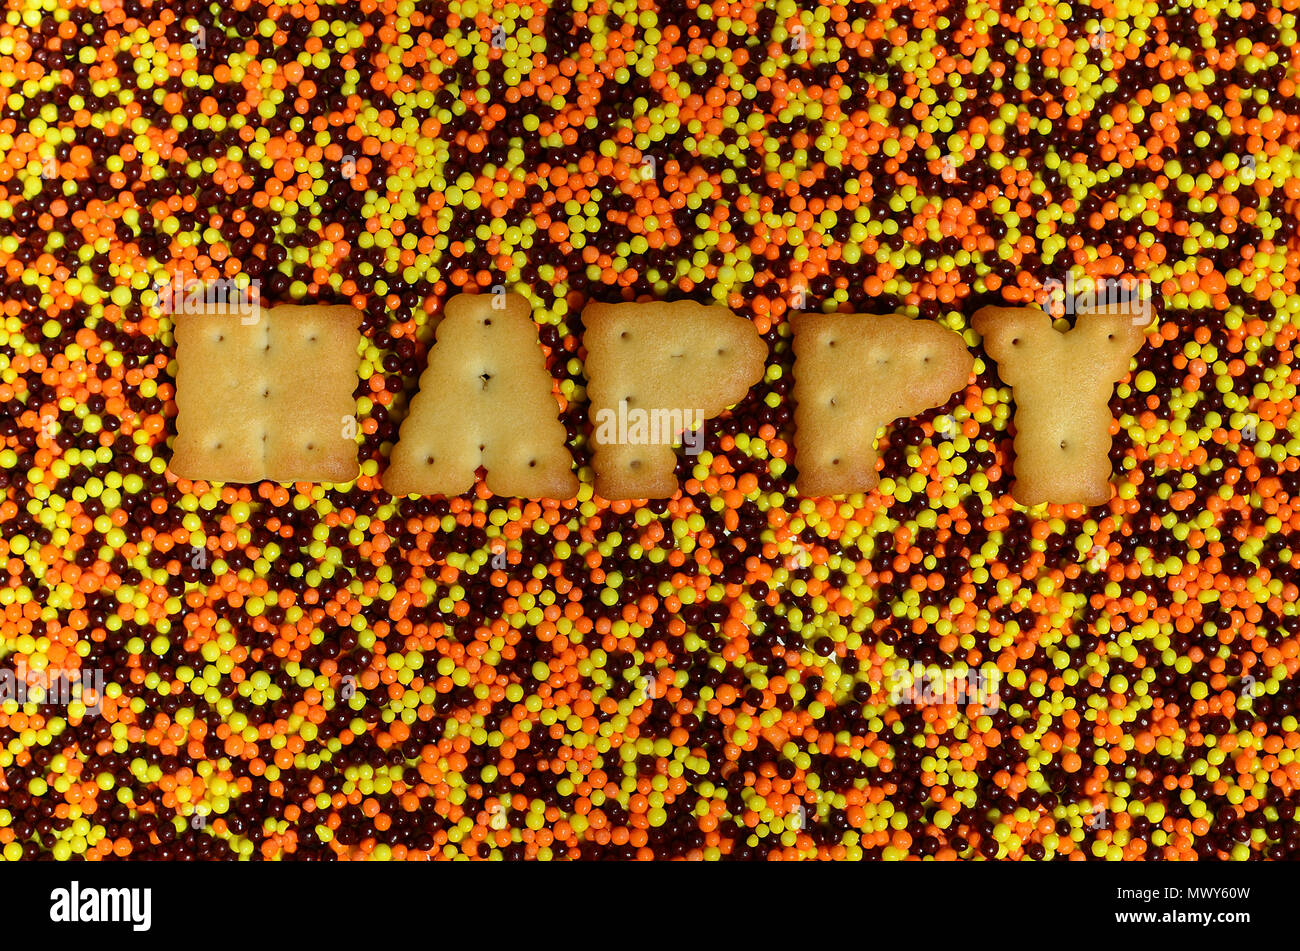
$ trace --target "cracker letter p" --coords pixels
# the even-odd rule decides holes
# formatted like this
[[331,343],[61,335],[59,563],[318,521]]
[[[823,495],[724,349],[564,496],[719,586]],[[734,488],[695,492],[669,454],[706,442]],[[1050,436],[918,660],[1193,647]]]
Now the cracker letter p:
[[896,418],[912,415],[942,404],[969,380],[974,361],[961,336],[931,321],[911,319],[903,315],[799,314],[791,318],[794,331],[797,487],[802,495],[831,496],[871,491],[878,485],[876,437],[880,429]]
[[596,493],[610,500],[670,498],[677,490],[675,443],[686,442],[698,450],[701,424],[740,400],[763,375],[767,348],[751,322],[727,309],[684,301],[672,303],[588,304],[583,313],[593,439]]

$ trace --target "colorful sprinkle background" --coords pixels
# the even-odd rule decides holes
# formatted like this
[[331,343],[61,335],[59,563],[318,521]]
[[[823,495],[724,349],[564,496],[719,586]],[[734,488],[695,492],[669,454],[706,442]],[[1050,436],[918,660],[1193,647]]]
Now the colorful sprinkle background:
[[[296,3],[7,0],[0,35],[0,605],[5,669],[34,684],[51,671],[104,672],[103,709],[10,700],[0,707],[0,850],[5,858],[399,859],[498,858],[1264,859],[1300,852],[1297,574],[1291,540],[1300,519],[1296,202],[1300,195],[1297,2],[833,3],[613,0]],[[204,281],[243,274],[273,302],[351,301],[366,313],[358,393],[362,476],[354,486],[208,486],[166,473],[175,410],[172,325],[157,291],[178,275]],[[487,496],[394,500],[378,482],[446,298],[502,285],[531,299],[585,486],[577,501],[534,503]],[[592,498],[579,316],[584,301],[650,298],[715,301],[751,318],[773,349],[767,376],[681,465],[681,497],[641,506]],[[1047,280],[1150,277],[1157,320],[1132,374],[1115,389],[1114,498],[1105,507],[1019,507],[1010,500],[1010,395],[966,323],[980,303],[1042,301]],[[979,356],[977,381],[943,407],[888,429],[880,491],[833,502],[794,494],[788,311],[804,308],[920,315],[961,331]],[[913,664],[1000,678],[998,707],[891,698],[889,684]]]

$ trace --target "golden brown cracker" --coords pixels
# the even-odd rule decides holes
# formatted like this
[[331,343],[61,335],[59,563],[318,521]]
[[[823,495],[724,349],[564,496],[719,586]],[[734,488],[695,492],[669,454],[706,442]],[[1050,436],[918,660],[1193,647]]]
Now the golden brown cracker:
[[348,306],[287,305],[260,309],[253,321],[221,306],[194,313],[175,314],[177,431],[170,468],[179,477],[212,482],[349,482],[359,474],[355,433],[355,421],[360,312]]
[[348,306],[277,307],[270,310],[268,352],[278,354],[274,371],[265,376],[276,405],[275,425],[268,430],[265,460],[266,478],[275,481],[349,482],[358,476],[355,393],[358,383],[360,311]]
[[1035,308],[985,307],[973,315],[972,326],[983,337],[985,350],[996,363],[1000,377],[1012,388],[1015,403],[1014,474],[1013,498],[1026,507],[1042,503],[1100,505],[1110,500],[1112,418],[1108,405],[1116,382],[1129,372],[1130,362],[1145,340],[1146,313],[1133,303],[1082,313],[1068,332],[1057,331],[1049,315]]
[[[596,493],[610,500],[670,498],[677,490],[675,445],[683,441],[669,432],[679,421],[690,430],[742,399],[764,373],[767,347],[751,322],[725,308],[686,301],[670,303],[589,303],[583,312],[589,404],[593,426],[593,463]],[[644,421],[647,440],[638,437],[638,427]],[[687,434],[688,439],[702,438],[703,433]]]
[[426,367],[383,478],[384,488],[396,495],[459,495],[473,489],[477,467],[486,467],[486,486],[497,496],[566,499],[576,496],[578,487],[564,425],[558,420],[558,406],[527,300],[517,294],[459,295],[448,301]]
[[791,319],[794,336],[795,462],[798,468],[797,487],[801,495],[830,496],[870,491],[878,485],[876,440],[880,430],[891,421],[938,406],[969,381],[974,360],[961,336],[931,321],[913,319],[899,315],[830,314],[796,314]]

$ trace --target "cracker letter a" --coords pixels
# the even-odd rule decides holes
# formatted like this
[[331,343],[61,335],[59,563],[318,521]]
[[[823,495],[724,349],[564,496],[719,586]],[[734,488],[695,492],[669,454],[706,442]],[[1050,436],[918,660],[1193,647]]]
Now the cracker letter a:
[[517,294],[460,294],[448,300],[426,367],[383,478],[383,486],[394,495],[459,495],[473,489],[477,467],[486,467],[486,485],[494,494],[507,497],[568,499],[577,495],[578,486],[553,390],[553,382],[539,347],[537,329],[526,300]]

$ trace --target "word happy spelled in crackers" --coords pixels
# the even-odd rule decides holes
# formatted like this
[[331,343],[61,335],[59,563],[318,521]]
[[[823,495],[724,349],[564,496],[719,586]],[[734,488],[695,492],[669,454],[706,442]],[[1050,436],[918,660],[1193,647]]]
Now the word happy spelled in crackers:
[[[176,313],[178,430],[170,469],[181,478],[210,481],[348,482],[358,476],[354,395],[361,313],[347,306],[297,305],[244,309],[213,305]],[[522,498],[574,498],[579,487],[551,377],[525,298],[497,292],[450,299],[382,484],[396,495],[458,495],[472,490],[480,467],[490,492]],[[677,490],[675,446],[699,452],[699,425],[737,403],[764,374],[767,347],[753,324],[725,308],[687,302],[588,304],[583,315],[596,493],[610,500],[670,498]],[[796,488],[806,496],[837,496],[873,490],[879,484],[877,440],[890,421],[941,406],[972,381],[974,359],[961,335],[932,322],[900,315],[801,314],[793,317]],[[1023,504],[1102,504],[1110,497],[1110,395],[1144,341],[1149,312],[1136,302],[1081,313],[1065,332],[1042,310],[985,306],[971,320],[1017,402],[1013,498]]]

